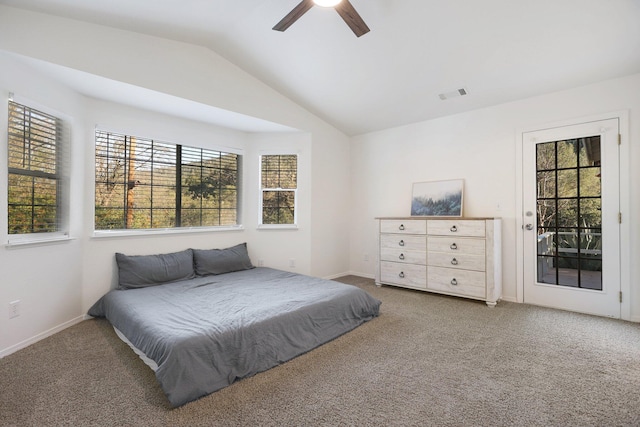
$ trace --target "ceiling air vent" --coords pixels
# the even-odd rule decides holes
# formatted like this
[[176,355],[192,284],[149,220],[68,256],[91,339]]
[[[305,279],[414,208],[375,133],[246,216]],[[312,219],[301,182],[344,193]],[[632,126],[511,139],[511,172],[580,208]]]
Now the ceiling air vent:
[[439,94],[439,99],[444,100],[460,96],[467,95],[468,91],[464,88],[461,88],[456,90],[444,93]]

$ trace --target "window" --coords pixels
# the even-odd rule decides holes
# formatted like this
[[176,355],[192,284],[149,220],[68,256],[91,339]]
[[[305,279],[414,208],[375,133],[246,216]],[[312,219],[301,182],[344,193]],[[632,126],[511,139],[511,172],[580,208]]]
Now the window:
[[238,226],[239,210],[238,202],[240,188],[241,156],[237,154],[173,144],[142,138],[97,130],[95,148],[95,230],[177,228],[182,227]]
[[576,287],[602,291],[602,248],[603,244],[602,229],[601,135],[589,137],[540,143],[536,144],[537,201],[538,243],[538,282],[556,285]]
[[296,225],[297,169],[297,155],[292,155],[261,155],[261,219],[260,224],[267,225]]
[[61,221],[61,146],[62,122],[59,118],[9,100],[8,113],[8,234],[13,235],[36,233],[52,233],[61,231]]

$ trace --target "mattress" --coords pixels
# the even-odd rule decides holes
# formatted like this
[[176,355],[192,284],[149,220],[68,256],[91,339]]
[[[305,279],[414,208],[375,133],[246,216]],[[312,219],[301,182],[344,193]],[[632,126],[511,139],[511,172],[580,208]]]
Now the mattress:
[[110,291],[96,302],[88,313],[95,317],[106,317],[134,347],[157,365],[156,377],[171,404],[179,406],[227,386],[240,379],[254,375],[289,360],[337,337],[378,316],[381,302],[360,288],[333,281],[262,267],[237,272],[202,277],[144,288]]
[[125,335],[114,326],[113,329],[117,336],[135,352],[146,365],[154,371],[157,371],[158,367],[157,363],[148,357],[139,349],[129,341]]

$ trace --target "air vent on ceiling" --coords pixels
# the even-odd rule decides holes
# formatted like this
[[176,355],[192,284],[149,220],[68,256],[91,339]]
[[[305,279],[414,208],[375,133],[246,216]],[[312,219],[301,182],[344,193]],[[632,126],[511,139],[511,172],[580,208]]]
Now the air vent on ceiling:
[[468,92],[465,88],[461,88],[456,90],[444,93],[439,94],[439,98],[442,100],[450,99],[451,98],[466,95],[468,94]]

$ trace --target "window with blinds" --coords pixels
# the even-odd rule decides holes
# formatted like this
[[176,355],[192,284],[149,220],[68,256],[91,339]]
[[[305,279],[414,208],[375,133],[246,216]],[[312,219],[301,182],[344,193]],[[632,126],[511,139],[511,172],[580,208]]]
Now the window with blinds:
[[62,122],[59,118],[9,100],[8,111],[8,234],[48,233],[60,231],[60,186],[61,182],[60,147]]
[[95,151],[95,230],[175,228],[180,227],[233,226],[238,225],[239,180],[241,156],[237,154],[161,142],[149,139],[97,130],[96,134]]
[[261,155],[261,224],[268,225],[292,225],[296,224],[297,171],[297,155],[286,154],[288,155]]

